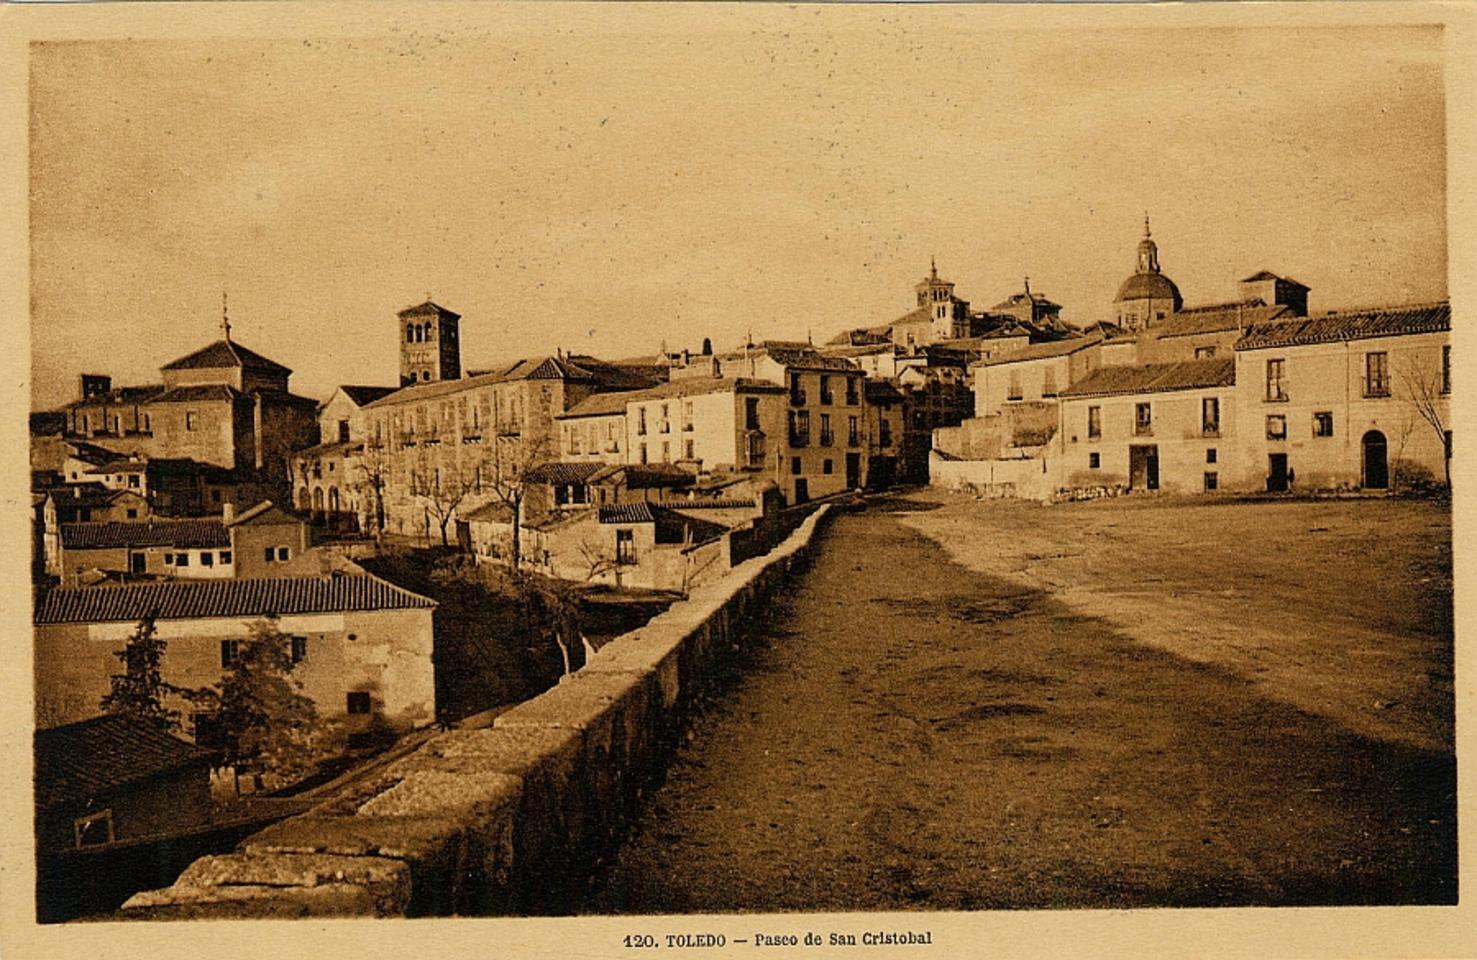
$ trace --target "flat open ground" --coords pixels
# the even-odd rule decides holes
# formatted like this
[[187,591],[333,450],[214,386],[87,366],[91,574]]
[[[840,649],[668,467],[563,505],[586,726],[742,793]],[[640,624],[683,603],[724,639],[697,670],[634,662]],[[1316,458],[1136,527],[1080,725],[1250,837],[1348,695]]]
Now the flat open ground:
[[587,908],[597,912],[692,912],[1454,902],[1456,892],[1449,512],[1430,504],[1390,501],[1223,503],[1129,500],[1053,506],[967,499],[929,490],[835,517],[813,563],[743,655],[735,680],[702,718]]

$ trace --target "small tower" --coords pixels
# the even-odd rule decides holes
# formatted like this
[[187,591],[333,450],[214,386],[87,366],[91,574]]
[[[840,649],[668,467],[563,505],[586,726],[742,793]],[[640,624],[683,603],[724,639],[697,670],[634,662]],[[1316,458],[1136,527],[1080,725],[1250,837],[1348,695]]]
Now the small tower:
[[427,301],[398,312],[397,338],[400,345],[400,382],[402,386],[444,380],[455,380],[461,377],[459,315],[433,302],[428,297]]
[[1149,327],[1182,309],[1183,300],[1177,286],[1161,272],[1156,242],[1152,239],[1149,219],[1146,213],[1144,224],[1144,235],[1138,245],[1135,273],[1122,283],[1115,298],[1116,315],[1119,325],[1129,330],[1135,331]]
[[957,300],[954,295],[954,283],[940,279],[935,260],[931,259],[930,274],[915,286],[918,309],[927,309],[930,321],[930,342],[956,337],[956,320],[967,319],[967,303]]

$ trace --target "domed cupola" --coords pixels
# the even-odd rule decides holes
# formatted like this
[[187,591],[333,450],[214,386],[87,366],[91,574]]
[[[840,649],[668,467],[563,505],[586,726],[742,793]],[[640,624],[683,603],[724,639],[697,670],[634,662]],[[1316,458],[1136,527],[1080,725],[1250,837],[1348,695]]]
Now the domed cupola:
[[1119,325],[1134,331],[1148,326],[1183,308],[1183,299],[1176,285],[1160,271],[1157,247],[1151,236],[1149,220],[1146,214],[1144,237],[1138,245],[1136,272],[1122,283],[1115,298]]

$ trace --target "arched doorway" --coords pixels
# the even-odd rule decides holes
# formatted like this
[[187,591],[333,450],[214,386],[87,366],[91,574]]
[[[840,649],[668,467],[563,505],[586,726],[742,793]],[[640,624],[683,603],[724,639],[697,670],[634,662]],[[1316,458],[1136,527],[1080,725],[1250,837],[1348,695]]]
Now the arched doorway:
[[304,486],[299,489],[297,501],[297,507],[301,510],[307,511],[310,507],[310,496],[308,488]]
[[324,495],[322,487],[314,487],[312,497],[312,504],[314,519],[321,523],[324,518]]
[[1362,442],[1362,487],[1369,489],[1387,489],[1389,484],[1386,436],[1381,432],[1374,429],[1363,435]]

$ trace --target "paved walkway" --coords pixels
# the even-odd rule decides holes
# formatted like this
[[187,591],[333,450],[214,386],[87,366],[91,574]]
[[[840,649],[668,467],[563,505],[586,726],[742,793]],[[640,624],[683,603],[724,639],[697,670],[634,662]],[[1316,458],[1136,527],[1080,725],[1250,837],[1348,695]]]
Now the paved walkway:
[[1455,899],[1451,756],[1362,739],[1318,717],[1257,696],[1245,679],[1135,643],[1103,622],[1073,614],[1046,592],[1029,591],[967,571],[900,522],[895,511],[928,506],[895,500],[833,519],[813,565],[742,658],[738,678],[703,716],[586,908],[601,913],[1439,902]]

